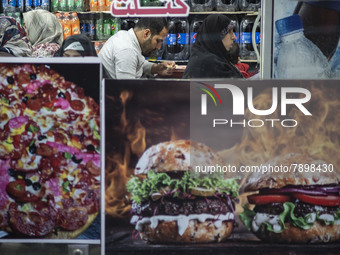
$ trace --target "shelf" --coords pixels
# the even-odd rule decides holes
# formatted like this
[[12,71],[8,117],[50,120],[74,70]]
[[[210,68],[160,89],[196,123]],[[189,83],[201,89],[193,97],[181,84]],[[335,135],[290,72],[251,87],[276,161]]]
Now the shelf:
[[240,62],[245,62],[252,63],[256,63],[259,61],[255,60],[246,60],[240,59]]
[[229,12],[214,11],[210,11],[208,12],[189,12],[189,15],[202,14],[207,14],[205,15],[214,14],[227,14],[234,15],[245,14],[250,16],[251,15],[258,15],[258,12],[241,11]]

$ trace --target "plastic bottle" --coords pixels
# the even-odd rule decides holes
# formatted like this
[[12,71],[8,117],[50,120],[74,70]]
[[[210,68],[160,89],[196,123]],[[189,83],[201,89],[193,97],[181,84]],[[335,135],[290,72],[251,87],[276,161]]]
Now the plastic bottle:
[[299,15],[294,15],[276,21],[276,29],[280,36],[280,41],[275,72],[275,78],[284,79],[326,79],[331,77],[330,67],[325,56],[316,45],[309,40],[304,36],[302,22]]
[[78,34],[82,33],[80,31],[80,22],[78,16],[76,12],[73,12],[72,14],[71,25],[72,31],[72,35]]
[[41,9],[41,4],[40,0],[33,0],[33,4],[35,11],[37,9]]
[[246,16],[241,20],[240,27],[240,58],[244,60],[256,60],[256,56],[252,43],[252,31],[255,20],[255,16]]
[[239,21],[236,15],[232,15],[228,16],[228,17],[235,22],[235,24],[234,33],[236,37],[235,41],[238,43],[240,43],[240,26]]
[[189,24],[187,20],[188,19],[172,18],[171,18],[169,22],[169,28],[167,38],[165,58],[169,60],[184,60],[188,59],[189,55]]
[[63,32],[64,40],[69,36],[72,34],[72,30],[71,21],[69,15],[69,13],[64,13],[63,24],[64,24],[63,28]]
[[112,18],[111,21],[111,35],[113,35],[117,33],[120,29],[120,27],[119,18]]
[[98,11],[98,0],[90,0],[90,10],[93,11]]
[[187,60],[189,57],[189,24],[188,20],[183,18],[184,19],[179,19],[179,21],[177,23],[177,32],[178,30],[177,37],[177,43],[179,51],[178,58],[175,57],[176,60]]
[[84,0],[75,0],[75,11],[80,12],[84,11]]
[[62,26],[63,29],[64,26],[63,21],[63,17],[61,13],[57,13],[56,16],[59,22]]
[[261,0],[239,0],[239,6],[240,10],[245,11],[252,11],[256,12],[261,6]]
[[179,53],[178,52],[177,47],[177,33],[176,20],[175,18],[171,18],[168,23],[168,28],[169,26],[168,33],[166,38],[166,42],[165,59],[170,60],[174,60],[175,58],[175,54]]
[[70,11],[75,11],[75,0],[66,0],[67,4],[67,10]]
[[106,4],[105,0],[98,0],[98,11],[105,11],[105,8]]
[[238,1],[236,0],[216,0],[215,7],[216,5],[216,11],[234,12],[238,10]]
[[60,0],[59,5],[59,9],[62,11],[67,11],[68,10],[67,1],[68,0]]
[[88,17],[89,17],[88,20],[88,34],[91,40],[95,40],[96,32],[95,13],[94,15],[94,13],[90,13]]
[[22,13],[24,10],[24,0],[16,0],[16,12]]
[[102,13],[98,13],[96,19],[96,40],[103,40],[104,38],[104,33],[103,35],[104,29],[103,31],[104,15]]
[[215,0],[191,0],[190,3],[190,11],[195,12],[205,12],[212,11],[214,8],[215,4]]
[[106,40],[110,38],[111,34],[112,26],[111,27],[111,22],[110,18],[106,16],[103,21],[103,39]]
[[86,18],[86,14],[79,13],[78,15],[80,23],[80,30],[81,34],[87,34],[88,30],[87,29]]
[[5,13],[14,13],[16,8],[16,0],[9,0],[5,2],[8,2],[3,4],[4,8]]
[[59,0],[51,0],[51,12],[55,12],[59,10]]
[[41,9],[43,9],[49,11],[50,7],[50,3],[49,0],[41,0]]
[[110,11],[111,3],[112,5],[112,0],[106,0],[105,3],[105,11]]
[[332,57],[330,61],[330,64],[332,73],[332,77],[338,79],[340,78],[340,39],[336,50],[336,51]]
[[190,49],[193,46],[196,41],[196,38],[198,30],[203,21],[200,17],[199,19],[196,15],[196,17],[194,17],[190,25]]

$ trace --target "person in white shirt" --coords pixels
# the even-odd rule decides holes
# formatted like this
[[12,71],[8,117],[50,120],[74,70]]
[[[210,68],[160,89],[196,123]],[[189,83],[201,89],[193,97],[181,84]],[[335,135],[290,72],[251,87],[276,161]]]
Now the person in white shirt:
[[168,32],[167,22],[165,18],[140,18],[135,27],[130,29],[127,31],[121,30],[111,37],[108,40],[100,51],[98,56],[101,58],[106,73],[105,76],[115,79],[136,79],[141,77],[159,74],[160,75],[170,75],[175,66],[175,63],[171,61],[165,61],[159,64],[149,62],[144,58],[151,55],[155,50],[160,49]]

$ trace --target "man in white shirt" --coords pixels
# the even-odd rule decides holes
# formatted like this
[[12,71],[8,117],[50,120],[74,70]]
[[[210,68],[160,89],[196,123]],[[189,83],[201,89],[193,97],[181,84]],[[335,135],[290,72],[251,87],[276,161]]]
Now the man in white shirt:
[[100,51],[98,56],[101,58],[106,72],[106,76],[115,79],[135,79],[147,75],[153,75],[157,74],[162,75],[171,74],[175,65],[174,62],[163,62],[159,64],[151,63],[145,60],[145,57],[150,56],[153,51],[160,49],[166,36],[168,31],[166,18],[141,18],[133,29],[132,28],[127,31],[122,30],[117,33],[108,40]]

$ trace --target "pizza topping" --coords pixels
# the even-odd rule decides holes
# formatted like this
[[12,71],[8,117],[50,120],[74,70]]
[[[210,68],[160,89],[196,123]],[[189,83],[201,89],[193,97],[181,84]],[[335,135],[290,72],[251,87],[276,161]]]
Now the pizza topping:
[[9,76],[8,75],[7,80],[8,84],[14,84],[14,80],[13,77]]
[[30,74],[31,81],[32,80],[36,80],[37,79],[37,75],[33,73],[34,74]]
[[32,110],[35,111],[40,111],[41,107],[42,109],[43,103],[41,98],[34,97],[27,99],[27,107]]
[[54,107],[59,107],[64,110],[69,108],[70,107],[70,103],[65,99],[63,98],[58,98],[54,103]]
[[8,183],[6,187],[6,190],[9,195],[15,198],[19,198],[25,195],[26,189],[25,190],[26,185],[24,180],[18,179],[18,180],[11,182]]
[[52,147],[47,144],[42,143],[40,144],[39,145],[39,146],[36,151],[37,155],[40,155],[46,157],[50,157],[54,155],[54,151]]
[[71,108],[76,111],[82,111],[84,109],[85,105],[82,101],[78,100],[72,100],[70,103]]

